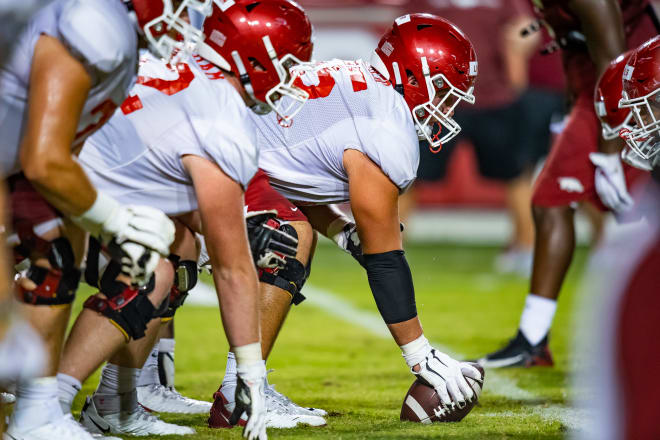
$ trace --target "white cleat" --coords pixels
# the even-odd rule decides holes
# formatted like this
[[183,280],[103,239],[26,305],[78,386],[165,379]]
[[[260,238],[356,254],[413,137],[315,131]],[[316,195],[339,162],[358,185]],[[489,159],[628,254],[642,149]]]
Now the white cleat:
[[77,423],[69,413],[56,421],[28,431],[22,432],[18,431],[14,426],[10,425],[8,429],[3,435],[3,440],[93,440],[96,438]]
[[98,413],[93,399],[89,395],[82,410],[80,422],[91,432],[99,434],[111,433],[132,435],[136,436],[159,435],[186,435],[195,434],[195,430],[189,427],[166,423],[147,411],[139,405],[135,408],[133,412],[121,412],[102,416]]
[[287,397],[275,390],[274,385],[269,384],[265,389],[266,399],[269,411],[270,413],[272,407],[274,412],[283,413],[290,416],[295,416],[298,423],[313,426],[322,426],[326,425],[326,422],[322,415],[327,415],[327,412],[321,409],[311,408],[304,408],[294,403]]
[[[275,389],[274,385],[269,384],[265,389],[265,391],[267,398],[275,399],[280,401],[286,406],[290,407],[290,411],[300,415],[314,416],[323,417],[327,416],[327,411],[319,408],[307,407],[302,407],[298,405],[292,401],[287,397]],[[322,426],[320,425],[310,425],[313,426]],[[323,421],[323,425],[326,423]]]
[[211,402],[197,400],[182,396],[176,389],[164,386],[160,384],[153,384],[147,386],[137,387],[137,395],[138,403],[150,411],[159,412],[185,414],[208,414],[212,406]]

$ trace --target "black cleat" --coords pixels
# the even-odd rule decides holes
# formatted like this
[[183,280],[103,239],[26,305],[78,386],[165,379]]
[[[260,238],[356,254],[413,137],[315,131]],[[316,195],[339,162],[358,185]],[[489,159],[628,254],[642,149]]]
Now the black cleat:
[[553,366],[554,362],[548,344],[548,334],[536,345],[533,347],[519,329],[517,334],[514,338],[510,340],[506,346],[475,361],[485,368],[521,367],[542,366]]

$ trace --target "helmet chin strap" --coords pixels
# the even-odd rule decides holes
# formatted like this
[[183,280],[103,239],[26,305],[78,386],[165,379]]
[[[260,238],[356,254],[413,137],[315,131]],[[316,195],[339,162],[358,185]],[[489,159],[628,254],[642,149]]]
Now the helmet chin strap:
[[231,55],[237,67],[239,74],[239,79],[247,95],[248,95],[252,102],[249,106],[251,110],[260,115],[266,114],[270,112],[270,106],[257,99],[254,94],[254,90],[247,72],[238,52],[239,51],[233,50]]

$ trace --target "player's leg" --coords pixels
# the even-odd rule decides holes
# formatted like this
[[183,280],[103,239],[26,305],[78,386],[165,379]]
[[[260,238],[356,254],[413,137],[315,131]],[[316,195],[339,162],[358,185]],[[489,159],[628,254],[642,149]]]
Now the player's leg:
[[532,200],[534,222],[536,231],[533,269],[530,286],[516,336],[502,349],[489,354],[479,360],[482,365],[492,367],[553,365],[548,343],[548,336],[557,306],[557,302],[566,273],[570,265],[575,247],[574,207],[583,200],[599,205],[593,182],[594,169],[589,160],[589,153],[596,150],[600,130],[589,94],[585,94],[576,102],[565,128],[556,140],[549,157],[537,181]]
[[[151,344],[140,354],[148,356],[139,371],[137,382],[137,395],[139,404],[151,411],[187,414],[197,414],[208,413],[212,403],[184,397],[174,388],[174,352],[173,325],[175,313],[182,304],[186,294],[197,284],[197,272],[198,248],[194,233],[178,221],[174,221],[177,226],[177,233],[172,250],[176,257],[171,257],[176,263],[175,283],[170,291],[170,301],[167,309],[161,319],[155,344]],[[168,362],[167,368],[172,371],[161,375],[160,362],[162,358]],[[167,385],[162,384],[163,378],[171,382]],[[164,339],[160,336],[171,336]],[[161,352],[166,355],[161,357]],[[128,349],[132,348],[130,343]]]
[[[297,291],[290,288],[285,289],[279,286],[289,284],[290,286],[303,284],[306,277],[305,270],[314,240],[314,235],[308,221],[293,221],[289,223],[295,230],[298,236],[298,249],[295,262],[291,263],[291,268],[279,272],[276,279],[270,274],[261,273],[260,292],[260,319],[263,357],[267,359],[292,304],[304,299]],[[266,396],[269,414],[267,423],[269,427],[292,428],[299,424],[317,426],[326,425],[323,416],[327,414],[324,410],[301,407],[277,391],[270,385],[266,386]],[[236,387],[236,361],[233,353],[229,352],[223,382],[214,396],[214,402],[208,426],[218,428],[230,427],[228,419],[233,409],[234,395]]]
[[[15,246],[15,254],[25,258],[22,262],[25,271],[17,284],[20,311],[32,325],[46,345],[46,356],[42,377],[18,382],[16,389],[16,403],[7,432],[15,438],[27,438],[47,435],[61,424],[68,426],[73,422],[66,419],[57,401],[57,381],[55,376],[60,358],[63,337],[66,330],[71,304],[74,299],[80,275],[79,267],[85,234],[67,222],[63,224],[58,214],[32,187],[22,176],[18,175],[9,179],[13,229],[16,233],[9,239]],[[34,344],[23,343],[26,349]],[[73,431],[79,430],[72,426]]]

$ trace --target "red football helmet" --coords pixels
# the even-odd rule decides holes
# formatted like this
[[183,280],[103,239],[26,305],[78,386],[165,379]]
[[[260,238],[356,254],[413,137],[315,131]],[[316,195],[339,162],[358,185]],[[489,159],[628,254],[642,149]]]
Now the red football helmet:
[[223,4],[216,0],[216,5],[213,9],[212,15],[205,20],[204,29],[205,40],[198,45],[198,54],[225,70],[232,72],[239,78],[246,91],[256,103],[252,108],[256,113],[263,114],[273,110],[288,123],[308,99],[308,93],[292,85],[297,75],[290,73],[290,68],[309,62],[313,48],[312,37],[312,27],[304,10],[292,0],[225,0]]
[[192,52],[198,42],[202,40],[202,32],[191,25],[187,18],[187,14],[191,8],[204,16],[210,15],[211,11],[212,0],[174,0],[178,6],[174,9],[172,0],[124,0],[128,8],[133,11],[139,28],[149,43],[152,51],[163,58],[166,62],[170,62],[173,55],[176,51],[182,49],[186,52]]
[[660,151],[660,36],[657,36],[638,47],[632,54],[623,72],[623,87],[622,98],[619,104],[621,108],[631,108],[636,124],[633,129],[622,134],[628,145],[632,150],[644,159],[649,160]]
[[624,129],[629,131],[633,129],[631,121],[632,119],[632,114],[628,108],[619,108],[619,103],[622,93],[622,77],[625,66],[631,56],[631,52],[626,52],[612,61],[597,83],[595,91],[594,100],[595,111],[601,122],[603,138],[609,140],[617,138],[621,130]]
[[381,39],[371,61],[372,66],[382,75],[393,83],[394,87],[403,95],[412,113],[420,139],[426,139],[429,143],[432,151],[439,151],[444,143],[456,136],[462,130],[452,117],[454,109],[461,100],[472,104],[475,100],[473,90],[477,72],[476,54],[470,41],[456,26],[444,19],[430,14],[410,14],[397,18],[392,27]]

